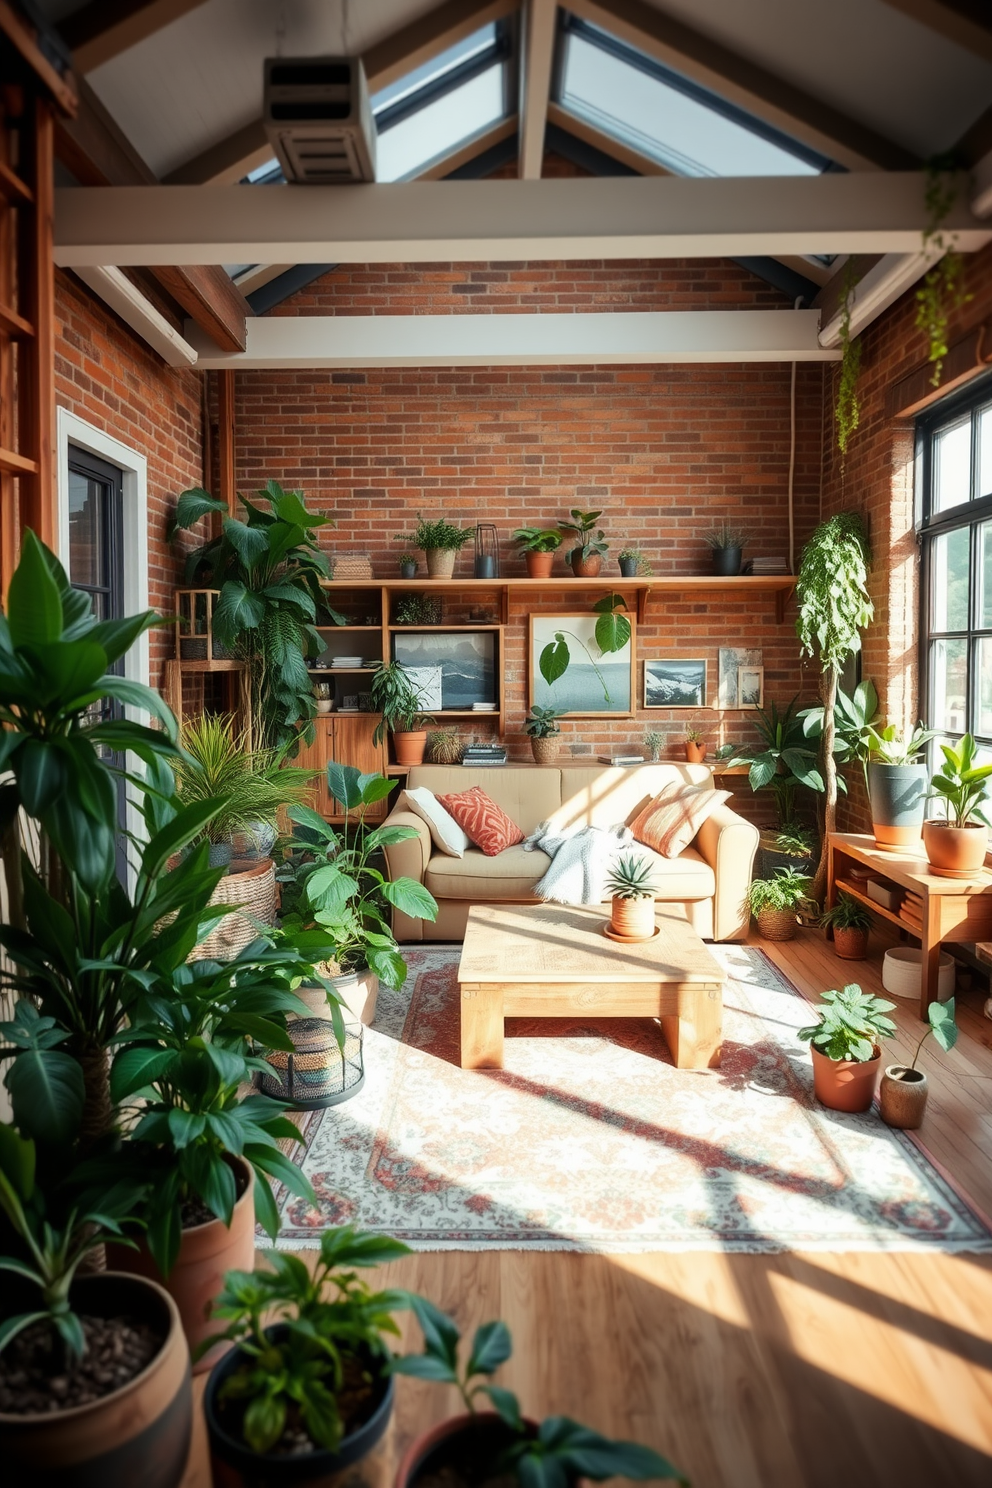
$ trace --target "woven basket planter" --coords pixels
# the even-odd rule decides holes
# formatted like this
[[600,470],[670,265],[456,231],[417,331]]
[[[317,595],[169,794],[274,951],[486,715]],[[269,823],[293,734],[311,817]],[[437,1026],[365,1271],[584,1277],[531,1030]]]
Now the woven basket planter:
[[531,746],[534,759],[539,764],[551,764],[558,758],[561,743],[560,736],[556,735],[542,737],[531,737]]
[[759,932],[763,938],[770,941],[781,942],[791,940],[796,934],[798,926],[795,910],[764,909],[756,914],[755,918]]
[[222,961],[232,959],[258,935],[258,926],[273,926],[276,921],[276,889],[274,864],[271,859],[265,859],[246,872],[231,874],[220,880],[211,897],[211,903],[237,906],[195,949],[191,959],[210,959]]

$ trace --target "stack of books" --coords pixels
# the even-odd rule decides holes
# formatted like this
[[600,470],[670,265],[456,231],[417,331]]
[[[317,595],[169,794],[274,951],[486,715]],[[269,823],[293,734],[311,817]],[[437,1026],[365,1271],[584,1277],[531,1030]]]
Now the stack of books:
[[923,904],[922,895],[911,891],[907,890],[899,908],[899,918],[906,922],[907,926],[919,933],[922,931],[922,908]]
[[752,561],[752,575],[757,576],[767,576],[785,574],[789,571],[785,558],[771,557],[755,557]]
[[463,752],[461,763],[466,766],[483,767],[506,765],[507,755],[505,747],[500,744],[486,744],[474,743],[466,746]]
[[643,754],[632,754],[618,753],[611,755],[599,755],[599,761],[614,767],[629,767],[646,762]]

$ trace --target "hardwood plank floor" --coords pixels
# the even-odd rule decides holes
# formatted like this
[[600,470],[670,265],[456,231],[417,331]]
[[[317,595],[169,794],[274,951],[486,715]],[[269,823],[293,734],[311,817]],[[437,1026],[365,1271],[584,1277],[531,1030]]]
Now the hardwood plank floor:
[[[697,1488],[940,1488],[987,1488],[992,1481],[992,1257],[862,1253],[753,1256],[696,1253],[613,1256],[488,1251],[415,1255],[388,1269],[382,1279],[423,1292],[455,1315],[465,1333],[491,1317],[503,1316],[514,1334],[515,1356],[500,1374],[501,1381],[518,1391],[529,1414],[568,1413],[610,1434],[648,1442],[680,1465]],[[992,1214],[992,1022],[982,1017],[983,988],[957,998],[962,1037],[949,1056],[928,1042],[920,1061],[931,1081],[930,1107],[922,1136],[928,1149],[986,1213]],[[881,954],[897,935],[878,932],[866,963],[839,962],[818,930],[783,945],[755,942],[809,995],[851,980],[881,993]],[[392,1446],[397,1452],[416,1432],[458,1410],[453,1392],[400,1378]],[[922,1028],[913,1005],[905,1002],[895,1014],[900,1034],[886,1049],[887,1063],[911,1054]],[[210,1488],[209,1471],[200,1424],[184,1488]],[[415,1325],[404,1320],[404,1343],[419,1348]],[[377,1488],[389,1488],[390,1468],[382,1461]]]

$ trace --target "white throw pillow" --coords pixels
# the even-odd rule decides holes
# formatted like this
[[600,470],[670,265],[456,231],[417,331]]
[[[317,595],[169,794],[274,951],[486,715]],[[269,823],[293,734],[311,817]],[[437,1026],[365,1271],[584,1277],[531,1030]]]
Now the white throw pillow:
[[404,805],[418,816],[428,825],[433,843],[441,852],[460,859],[471,844],[471,840],[452,816],[429,789],[421,787],[404,791],[399,804]]

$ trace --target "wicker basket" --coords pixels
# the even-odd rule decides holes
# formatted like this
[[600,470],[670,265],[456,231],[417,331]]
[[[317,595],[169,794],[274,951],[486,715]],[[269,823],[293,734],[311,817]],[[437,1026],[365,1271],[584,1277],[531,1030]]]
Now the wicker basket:
[[222,878],[211,896],[211,904],[238,906],[220,922],[194,950],[190,959],[209,959],[223,961],[232,959],[257,936],[259,926],[273,926],[276,921],[276,897],[275,868],[271,859],[264,859],[248,871],[229,875]]
[[766,908],[756,913],[755,917],[759,932],[764,939],[775,942],[783,942],[793,939],[799,926],[795,910]]
[[368,554],[350,554],[332,557],[333,579],[338,582],[346,580],[369,580],[373,578],[373,573],[371,559]]
[[293,1052],[268,1050],[263,1054],[273,1073],[258,1075],[261,1094],[286,1102],[296,1109],[320,1109],[339,1104],[357,1094],[364,1084],[363,1031],[361,1024],[347,1023],[344,1049],[339,1049],[331,1022],[325,1018],[301,1018],[287,1024],[287,1031],[294,1045]]
[[556,734],[544,737],[531,736],[531,744],[534,760],[539,764],[551,764],[558,758],[561,743],[560,736]]

